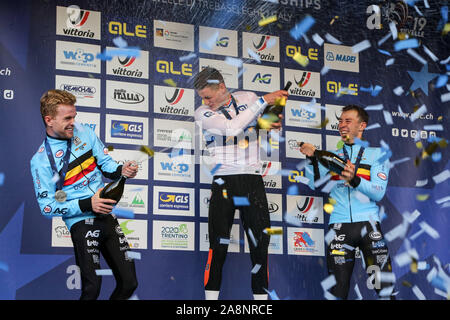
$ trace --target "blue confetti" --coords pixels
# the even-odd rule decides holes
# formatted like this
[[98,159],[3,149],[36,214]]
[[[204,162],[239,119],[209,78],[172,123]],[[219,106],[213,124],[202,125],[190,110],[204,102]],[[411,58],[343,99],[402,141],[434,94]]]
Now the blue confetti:
[[391,54],[387,51],[380,49],[378,49],[379,52],[386,55],[391,56]]
[[443,87],[448,81],[448,75],[441,75],[437,78],[435,86],[437,88]]
[[287,193],[287,195],[298,195],[298,186],[296,185],[292,185],[288,188]]
[[115,207],[114,208],[111,212],[113,214],[119,217],[126,218],[126,219],[130,219],[134,218],[134,212],[131,210],[127,209],[123,209]]
[[7,263],[3,262],[0,261],[0,270],[6,271],[7,272],[9,271],[9,267]]
[[5,174],[2,172],[0,172],[0,186],[3,186],[5,179]]
[[402,40],[398,41],[394,44],[394,50],[397,51],[398,51],[410,48],[415,48],[419,47],[419,43],[417,39],[413,38],[413,39]]
[[180,57],[179,56],[179,61],[182,62],[187,61],[196,57],[198,56],[194,53],[190,53],[190,54]]
[[303,20],[295,25],[290,31],[290,36],[296,40],[298,40],[315,24],[315,20],[312,16],[308,15],[307,15]]
[[102,53],[98,53],[96,57],[97,59],[104,60],[110,60],[115,56],[129,56],[136,57],[136,58],[140,56],[140,49],[137,47],[128,47],[128,48],[108,49],[107,49]]
[[121,48],[126,48],[128,45],[126,41],[120,36],[118,37],[117,37],[112,40],[115,46]]
[[269,295],[272,301],[273,300],[280,300],[280,299],[276,293],[275,290],[270,291],[270,292],[264,288],[264,289]]
[[212,172],[210,172],[213,177],[214,175],[221,166],[223,164],[219,163],[210,171]]
[[237,206],[248,206],[250,205],[249,201],[247,197],[243,197],[235,196],[233,198],[234,205]]
[[96,274],[96,275],[100,276],[104,276],[113,275],[113,274],[111,269],[97,269],[95,270]]

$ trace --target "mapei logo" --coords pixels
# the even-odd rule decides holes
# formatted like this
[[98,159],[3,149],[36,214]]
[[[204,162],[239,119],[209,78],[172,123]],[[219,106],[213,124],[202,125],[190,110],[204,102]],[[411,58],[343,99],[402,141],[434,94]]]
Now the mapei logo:
[[116,35],[134,36],[142,38],[146,38],[147,36],[147,26],[143,25],[136,25],[134,29],[134,32],[130,32],[130,27],[128,31],[127,30],[127,23],[118,22],[114,21],[110,21],[108,25],[108,29],[109,33]]
[[307,232],[294,232],[294,239],[293,237],[294,243],[294,247],[311,247],[315,245],[315,241],[312,240],[310,234]]
[[254,77],[252,81],[253,82],[257,81],[261,84],[269,84],[271,83],[271,79],[272,75],[271,74],[267,74],[261,75],[261,73],[257,73]]
[[337,54],[335,55],[332,51],[328,51],[326,54],[326,60],[331,61],[347,62],[352,63],[356,63],[356,56],[350,55],[341,54]]
[[175,70],[173,61],[158,60],[156,64],[156,68],[157,72],[161,73],[165,73],[177,75],[192,76],[192,64],[184,63],[181,66],[181,70]]
[[158,205],[159,209],[168,209],[185,210],[189,210],[189,194],[187,193],[162,192],[161,192],[159,194],[159,203]]
[[86,52],[82,49],[78,49],[75,51],[71,51],[65,50],[63,51],[65,59],[72,60],[74,60],[78,62],[86,63],[94,61],[94,54],[87,52]]
[[164,171],[168,171],[181,174],[184,173],[186,173],[189,169],[189,165],[184,163],[180,163],[176,164],[167,162],[160,162],[161,168]]
[[121,138],[136,139],[143,139],[143,123],[135,122],[124,121],[112,120],[111,125],[111,137]]

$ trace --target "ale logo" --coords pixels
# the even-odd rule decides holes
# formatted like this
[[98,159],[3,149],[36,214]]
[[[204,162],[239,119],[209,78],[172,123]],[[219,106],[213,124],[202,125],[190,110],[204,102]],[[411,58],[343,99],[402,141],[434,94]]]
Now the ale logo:
[[174,105],[178,103],[182,98],[184,93],[184,89],[179,89],[177,88],[174,93],[172,97],[170,98],[167,97],[167,95],[165,95],[165,98],[168,104],[169,103],[170,105]]

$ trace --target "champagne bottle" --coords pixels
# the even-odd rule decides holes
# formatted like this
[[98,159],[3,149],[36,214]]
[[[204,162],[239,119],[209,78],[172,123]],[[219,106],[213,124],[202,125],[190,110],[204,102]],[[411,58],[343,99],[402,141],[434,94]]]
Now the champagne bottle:
[[[275,116],[278,120],[273,122],[279,122],[279,120],[278,115],[281,114],[286,103],[286,100],[283,96],[281,103],[280,101],[279,105],[273,106],[271,105],[267,106],[263,112],[263,116],[265,114],[271,114]],[[288,91],[288,90],[292,84],[292,82],[290,81],[288,81],[283,89],[283,90]],[[261,127],[259,123],[258,123],[256,127],[257,130],[261,129]]]
[[[335,154],[331,152],[324,150],[320,150],[316,149],[314,153],[314,157],[324,166],[331,171],[340,174],[344,169],[346,165],[346,161]],[[300,148],[302,146],[304,142],[301,142],[298,144]]]
[[122,196],[123,195],[125,182],[127,178],[126,176],[122,175],[120,178],[107,184],[104,188],[100,193],[100,198],[112,199],[118,202],[119,202]]

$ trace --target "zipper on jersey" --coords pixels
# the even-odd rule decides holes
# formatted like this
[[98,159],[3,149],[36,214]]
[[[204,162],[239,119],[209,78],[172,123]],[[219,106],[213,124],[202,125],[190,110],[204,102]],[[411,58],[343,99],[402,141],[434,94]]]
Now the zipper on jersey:
[[[351,199],[350,194],[351,190],[350,192],[350,186],[347,186],[348,190],[348,195],[349,205],[350,217],[351,223],[353,222],[352,217]],[[350,157],[350,161],[352,161],[352,151],[353,153],[352,145],[350,145],[351,151]],[[344,147],[345,149],[345,144]]]

